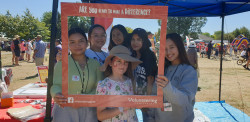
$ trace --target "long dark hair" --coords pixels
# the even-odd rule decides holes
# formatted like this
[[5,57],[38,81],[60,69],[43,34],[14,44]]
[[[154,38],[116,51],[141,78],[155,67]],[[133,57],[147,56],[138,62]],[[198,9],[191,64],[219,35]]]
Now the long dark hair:
[[144,29],[140,28],[135,28],[137,29],[134,29],[130,36],[130,47],[132,51],[132,56],[135,57],[137,56],[136,51],[133,50],[131,46],[131,40],[133,36],[133,35],[137,34],[142,40],[142,46],[140,50],[139,51],[141,55],[141,56],[140,60],[146,65],[144,65],[146,72],[146,74],[149,75],[155,76],[157,72],[157,70],[156,57],[154,53],[150,50],[151,44],[150,39],[149,41],[147,33]]
[[126,29],[123,25],[120,24],[113,26],[111,30],[110,37],[110,41],[108,49],[110,50],[115,46],[117,45],[113,42],[112,35],[112,33],[114,29],[118,29],[123,35],[124,41],[123,39],[122,45],[126,47],[128,47],[128,40],[127,42],[128,38],[127,40],[128,36],[128,33]]
[[[176,33],[171,33],[166,35],[166,39],[168,39],[172,40],[177,47],[178,49],[179,54],[178,58],[180,59],[180,64],[185,64],[190,65],[190,63],[188,59],[187,54],[185,49],[184,44],[180,35]],[[165,59],[165,67],[167,67],[171,65],[171,63],[166,57]]]

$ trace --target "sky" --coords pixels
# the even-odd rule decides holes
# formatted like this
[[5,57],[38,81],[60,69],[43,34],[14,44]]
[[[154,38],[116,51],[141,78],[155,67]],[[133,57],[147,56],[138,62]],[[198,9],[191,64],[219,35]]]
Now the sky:
[[[52,9],[52,1],[54,0],[2,0],[1,3],[0,10],[0,14],[5,14],[8,9],[12,15],[23,15],[24,11],[25,11],[27,7],[35,17],[41,19],[43,13],[47,11],[51,11]],[[225,33],[231,32],[237,28],[240,28],[244,26],[250,29],[250,12],[246,12],[237,14],[233,15],[227,16],[225,18],[225,30],[224,28]],[[138,27],[144,28],[144,29],[152,32],[153,33],[157,32],[159,27],[157,20],[145,20],[141,21],[140,19],[132,19],[134,20],[128,19],[114,19],[113,24],[122,24],[131,28],[134,29]],[[206,25],[202,28],[202,32],[208,32],[212,35],[216,31],[220,31],[221,29],[221,22],[222,22],[221,18],[217,17],[207,17],[207,21]],[[59,2],[74,2],[79,1],[80,3],[80,0],[59,0]],[[60,12],[60,3],[58,9]]]

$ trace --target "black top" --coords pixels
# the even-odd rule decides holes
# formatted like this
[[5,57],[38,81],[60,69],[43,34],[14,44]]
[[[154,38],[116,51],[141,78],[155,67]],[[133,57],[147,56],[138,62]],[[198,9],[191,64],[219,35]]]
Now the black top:
[[212,44],[210,42],[208,45],[208,50],[211,50],[212,48]]
[[20,50],[19,46],[17,45],[19,45],[19,41],[18,40],[14,40],[14,50]]

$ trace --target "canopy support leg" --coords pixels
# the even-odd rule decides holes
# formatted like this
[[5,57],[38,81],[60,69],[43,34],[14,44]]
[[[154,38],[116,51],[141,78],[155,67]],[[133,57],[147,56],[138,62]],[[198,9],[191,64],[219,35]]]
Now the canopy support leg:
[[223,58],[222,60],[223,56],[223,47],[224,43],[223,45],[224,35],[224,20],[225,16],[223,14],[222,19],[222,23],[221,38],[221,45],[220,49],[221,47],[220,54],[220,72],[219,87],[219,101],[221,101],[221,87],[222,73],[222,62]]
[[51,101],[52,99],[50,93],[50,89],[53,83],[53,77],[55,56],[55,52],[54,52],[56,36],[57,28],[58,12],[58,0],[53,0],[52,13],[51,30],[51,35],[50,46],[49,63],[48,79],[47,88],[47,92],[46,109],[46,115],[44,119],[44,122],[51,122],[52,118],[51,120]]

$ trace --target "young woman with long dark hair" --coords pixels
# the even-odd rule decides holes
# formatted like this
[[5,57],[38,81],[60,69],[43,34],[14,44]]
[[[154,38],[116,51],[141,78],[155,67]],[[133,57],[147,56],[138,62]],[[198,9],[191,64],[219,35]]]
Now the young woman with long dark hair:
[[[153,84],[155,79],[155,75],[157,74],[157,68],[156,57],[154,53],[150,50],[151,44],[150,40],[148,38],[147,33],[144,29],[140,28],[135,28],[137,29],[134,29],[131,35],[131,43],[132,56],[142,61],[142,63],[138,65],[134,71],[134,79],[136,83],[136,87],[135,94],[138,95],[151,95],[152,91]],[[143,118],[145,120],[148,114],[147,110],[149,110],[146,108],[142,108]]]
[[166,38],[165,59],[166,57],[165,66],[165,75],[159,75],[156,79],[157,87],[163,88],[163,92],[164,112],[160,108],[152,109],[153,115],[149,119],[150,121],[161,122],[192,122],[194,118],[193,108],[195,101],[195,97],[198,85],[198,81],[197,74],[196,70],[190,65],[184,46],[182,39],[180,35],[176,33],[170,33],[172,34],[167,34]]
[[120,45],[124,45],[122,46],[128,47],[128,38],[127,40],[128,36],[128,33],[126,29],[123,25],[118,24],[118,25],[113,26],[111,30],[110,37],[110,41],[108,49],[110,50],[115,46]]

